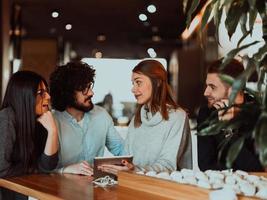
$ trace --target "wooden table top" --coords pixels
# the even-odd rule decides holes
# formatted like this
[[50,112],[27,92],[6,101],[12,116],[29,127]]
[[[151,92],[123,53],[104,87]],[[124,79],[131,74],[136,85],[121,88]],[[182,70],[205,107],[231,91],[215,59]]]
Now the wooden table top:
[[29,196],[42,200],[63,200],[61,199],[70,200],[118,200],[132,200],[141,199],[154,200],[159,199],[155,195],[137,191],[131,190],[127,188],[118,186],[106,187],[108,188],[95,187],[92,182],[93,178],[92,177],[76,175],[68,174],[32,174],[18,177],[6,178],[0,178],[0,187],[4,187],[9,189],[23,194]]
[[0,179],[0,187],[4,187],[17,192],[40,199],[48,200],[69,199],[74,200],[102,199],[100,200],[111,199],[109,200],[117,199],[117,186],[109,187],[107,188],[95,187],[92,182],[93,178],[91,177],[75,175],[67,174],[62,175],[60,174],[34,174],[24,176]]
[[[131,178],[131,174],[123,172],[119,174],[119,185],[105,188],[95,187],[92,182],[93,178],[92,177],[67,174],[34,174],[17,177],[0,179],[0,187],[4,187],[9,189],[38,199],[47,200],[57,200],[61,199],[72,200],[88,200],[92,199],[97,200],[127,200],[144,199],[148,200],[175,199],[179,198],[180,199],[190,200],[208,199],[208,190],[203,189],[192,186],[177,184],[175,184],[169,181],[147,177],[142,177],[135,175]],[[239,197],[240,200],[255,199],[253,198]],[[259,175],[267,176],[267,173],[256,173]],[[149,187],[148,191],[145,187]]]

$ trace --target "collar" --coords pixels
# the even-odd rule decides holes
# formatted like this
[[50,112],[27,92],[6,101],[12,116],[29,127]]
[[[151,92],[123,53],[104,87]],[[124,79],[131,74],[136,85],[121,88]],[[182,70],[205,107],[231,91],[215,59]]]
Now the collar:
[[151,112],[148,112],[144,105],[141,108],[141,113],[140,111],[141,116],[141,120],[142,124],[146,125],[147,126],[154,126],[160,123],[163,119],[160,112],[156,112],[153,116]]

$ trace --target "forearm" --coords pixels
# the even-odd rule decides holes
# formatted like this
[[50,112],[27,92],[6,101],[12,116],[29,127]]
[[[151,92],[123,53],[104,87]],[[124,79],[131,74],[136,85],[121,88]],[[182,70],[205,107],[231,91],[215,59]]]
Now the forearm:
[[48,134],[45,146],[44,153],[48,156],[55,155],[53,154],[57,153],[59,145],[58,141],[58,137],[57,130],[52,131],[54,132],[48,132]]

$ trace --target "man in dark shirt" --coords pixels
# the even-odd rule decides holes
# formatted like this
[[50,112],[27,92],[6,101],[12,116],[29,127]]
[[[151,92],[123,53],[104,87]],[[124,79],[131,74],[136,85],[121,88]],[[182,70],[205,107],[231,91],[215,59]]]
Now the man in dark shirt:
[[[222,61],[218,60],[214,62],[209,66],[206,81],[206,88],[204,94],[207,100],[207,105],[200,108],[197,120],[198,126],[198,133],[203,127],[203,122],[208,119],[214,112],[217,120],[232,120],[239,112],[239,107],[232,107],[226,111],[221,109],[229,105],[228,98],[232,89],[230,85],[223,81],[221,79],[219,75],[224,74],[235,78],[243,72],[244,68],[242,64],[234,59],[220,72],[219,69]],[[228,129],[226,130],[222,130],[219,134],[206,136],[198,136],[198,162],[199,168],[203,171],[210,169],[215,170],[221,170],[226,169],[226,156],[230,145],[237,140],[242,133],[242,128],[237,130]],[[254,141],[249,137],[245,139],[244,144],[232,166],[233,170],[256,171],[263,171],[263,168],[260,163],[254,147]],[[235,101],[235,104],[240,105],[248,101],[254,101],[242,91],[237,94]],[[220,159],[218,157],[222,143],[226,138],[230,141],[223,149]],[[244,124],[243,130],[247,127]]]

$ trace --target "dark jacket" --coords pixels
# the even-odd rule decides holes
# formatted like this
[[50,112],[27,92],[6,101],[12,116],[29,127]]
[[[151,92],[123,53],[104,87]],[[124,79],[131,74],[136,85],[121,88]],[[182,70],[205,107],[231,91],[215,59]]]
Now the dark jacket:
[[[5,108],[0,111],[0,178],[4,178],[8,176],[18,176],[24,174],[19,170],[19,166],[13,166],[10,160],[13,150],[15,143],[16,138],[15,125],[15,114],[11,108]],[[41,171],[46,170],[50,170],[56,167],[58,159],[57,153],[51,156],[48,156],[43,153],[46,137],[41,141],[37,141],[41,144],[35,144],[37,145],[41,145],[41,149],[40,156],[38,160],[38,170]],[[16,200],[25,198],[24,196],[17,193],[12,192],[8,190],[0,188],[0,200],[11,200],[16,199]],[[44,133],[39,133],[42,134]]]
[[[230,146],[234,142],[235,142],[242,133],[242,127],[240,130],[236,130],[232,137],[229,139],[229,143],[225,147],[222,152],[220,161],[218,158],[219,151],[221,147],[222,141],[226,138],[226,134],[222,132],[216,135],[204,136],[197,136],[198,156],[198,162],[199,168],[203,171],[210,169],[215,170],[221,170],[226,169],[226,156]],[[254,140],[250,137],[245,139],[243,147],[231,167],[235,170],[242,170],[250,172],[260,171],[264,171],[254,147]],[[205,106],[200,108],[197,120],[198,126],[198,133],[200,130],[200,125],[208,118],[214,110],[216,112],[215,108],[211,109]],[[246,128],[244,124],[243,128]]]

